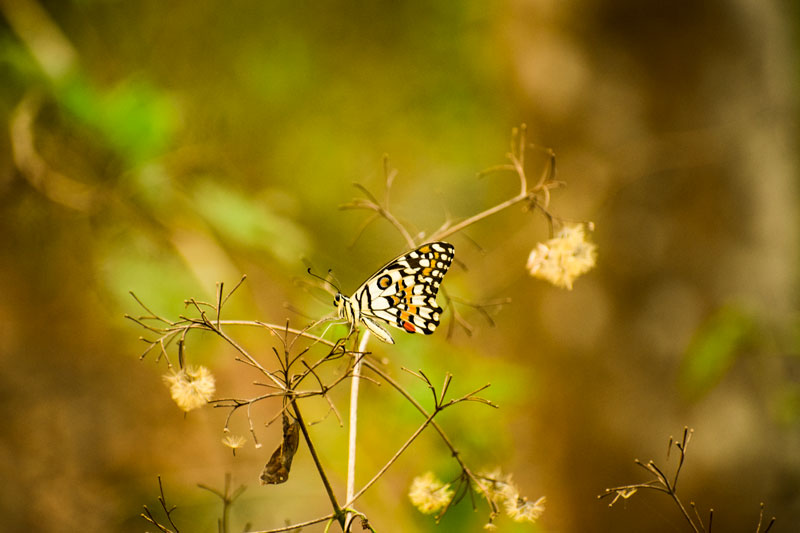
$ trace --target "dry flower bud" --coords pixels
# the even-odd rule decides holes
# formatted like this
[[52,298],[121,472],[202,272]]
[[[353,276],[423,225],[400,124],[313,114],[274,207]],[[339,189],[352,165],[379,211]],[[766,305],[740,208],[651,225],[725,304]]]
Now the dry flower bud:
[[169,386],[172,398],[181,409],[187,412],[206,404],[215,392],[215,381],[213,376],[207,368],[202,366],[195,367],[191,366],[187,366],[179,371],[170,373],[163,376],[164,382]]
[[235,451],[237,449],[242,447],[246,443],[247,439],[243,436],[230,434],[227,434],[223,437],[222,442],[225,446],[230,448]]
[[436,512],[447,506],[452,499],[454,494],[452,489],[450,489],[449,484],[445,484],[438,480],[431,471],[425,474],[417,477],[413,480],[409,493],[409,498],[414,506],[423,513],[427,514],[431,514]]
[[581,275],[591,270],[596,265],[596,244],[586,240],[585,229],[583,224],[562,227],[554,238],[550,239],[544,243],[538,243],[530,254],[527,265],[527,269],[532,276],[545,280],[558,287],[565,288],[571,290],[574,280]]

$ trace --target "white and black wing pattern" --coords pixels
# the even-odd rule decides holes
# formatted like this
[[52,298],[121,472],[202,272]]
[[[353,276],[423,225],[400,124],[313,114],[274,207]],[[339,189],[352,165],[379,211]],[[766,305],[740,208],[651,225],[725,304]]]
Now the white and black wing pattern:
[[443,309],[435,302],[441,281],[451,265],[454,257],[454,246],[445,242],[432,242],[423,245],[392,260],[373,275],[350,298],[351,305],[358,306],[362,320],[369,329],[384,342],[393,342],[390,335],[378,322],[384,322],[410,333],[431,334],[439,324]]

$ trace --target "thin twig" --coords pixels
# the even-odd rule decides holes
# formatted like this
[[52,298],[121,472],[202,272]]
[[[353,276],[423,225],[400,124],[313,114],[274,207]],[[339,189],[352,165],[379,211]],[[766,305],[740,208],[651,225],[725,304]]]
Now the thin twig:
[[248,533],[280,533],[285,532],[298,531],[305,527],[335,519],[335,515],[332,513],[327,515],[310,520],[285,526],[283,527],[266,530],[262,530],[254,531],[248,530]]
[[[333,515],[329,516],[337,518],[342,526],[344,525],[344,518],[342,515],[342,510],[339,505],[330,483],[308,432],[307,428],[296,402],[292,400],[291,404],[295,417],[298,422],[311,455],[319,474],[334,511]],[[273,530],[276,531],[284,531],[282,530]]]
[[162,481],[160,476],[158,476],[159,492],[158,500],[169,522],[173,529],[171,530],[157,521],[153,516],[147,506],[144,506],[144,513],[139,516],[141,516],[154,525],[163,533],[179,533],[179,529],[174,522],[171,515],[176,508],[175,506],[167,507],[166,498],[164,493]]

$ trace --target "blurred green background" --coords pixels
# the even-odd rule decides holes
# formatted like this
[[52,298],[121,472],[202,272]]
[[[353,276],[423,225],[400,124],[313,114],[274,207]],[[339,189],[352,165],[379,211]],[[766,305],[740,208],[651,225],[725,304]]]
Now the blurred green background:
[[[512,126],[526,122],[531,142],[555,149],[565,189],[555,191],[552,208],[561,217],[595,221],[600,264],[568,293],[532,279],[523,270],[528,252],[549,234],[543,217],[513,209],[452,238],[466,269],[454,267],[445,284],[454,296],[477,302],[513,296],[490,328],[477,312],[461,309],[476,330],[423,338],[397,333],[395,347],[371,346],[423,401],[428,393],[399,370],[423,368],[436,381],[452,371],[454,394],[492,383],[485,395],[501,406],[498,411],[470,403],[441,417],[469,465],[512,471],[523,495],[547,498],[547,510],[538,525],[521,527],[500,518],[500,531],[688,531],[676,508],[662,494],[639,494],[611,509],[594,497],[608,487],[648,479],[632,459],[665,461],[667,439],[687,425],[696,429],[678,491],[702,510],[714,507],[714,530],[755,529],[760,501],[779,519],[772,531],[792,531],[800,521],[800,368],[797,321],[798,244],[797,141],[798,9],[792,1],[515,0],[496,2],[124,2],[117,0],[2,0],[0,19],[0,233],[0,410],[0,514],[6,531],[145,531],[141,505],[155,509],[159,474],[182,531],[215,531],[220,502],[195,484],[222,487],[225,471],[248,488],[231,513],[232,529],[276,527],[327,513],[326,498],[303,444],[286,485],[260,487],[257,476],[279,439],[277,427],[258,427],[261,449],[249,444],[234,457],[220,442],[225,412],[208,409],[183,415],[171,401],[152,358],[139,362],[141,331],[122,317],[138,313],[130,289],[160,314],[177,318],[187,297],[213,298],[215,283],[249,279],[229,305],[227,317],[305,324],[286,304],[318,317],[331,309],[297,286],[308,260],[320,273],[332,267],[347,293],[405,244],[386,222],[377,222],[354,240],[366,214],[337,209],[356,195],[353,181],[381,193],[383,153],[399,171],[391,196],[395,212],[420,232],[475,213],[516,193],[513,176],[475,177],[478,171],[503,161]],[[433,433],[424,435],[358,506],[380,531],[480,531],[486,515],[463,502],[438,525],[412,508],[406,496],[411,478],[430,469],[446,480],[458,471]],[[359,480],[366,481],[416,427],[421,419],[386,387],[364,386],[360,433]],[[252,389],[253,375],[210,335],[190,336],[188,359],[214,369],[220,397]],[[308,407],[314,435],[338,491],[344,493],[345,434],[322,402]],[[248,348],[268,362],[272,341],[259,332],[236,332]],[[528,171],[537,176],[546,162],[533,151]],[[233,429],[246,434],[246,420],[236,415]],[[264,421],[274,413],[274,403],[257,413]],[[336,406],[347,411],[344,390]]]

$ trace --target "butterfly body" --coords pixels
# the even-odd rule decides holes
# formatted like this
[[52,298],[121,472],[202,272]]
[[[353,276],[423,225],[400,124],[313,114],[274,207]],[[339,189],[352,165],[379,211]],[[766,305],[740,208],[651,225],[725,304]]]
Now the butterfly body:
[[423,245],[392,260],[370,277],[349,298],[338,292],[333,300],[340,318],[345,320],[353,327],[363,324],[381,340],[390,344],[394,342],[390,334],[380,323],[386,323],[410,333],[431,334],[439,324],[442,308],[435,302],[442,278],[453,262],[454,246],[445,242],[431,242]]

